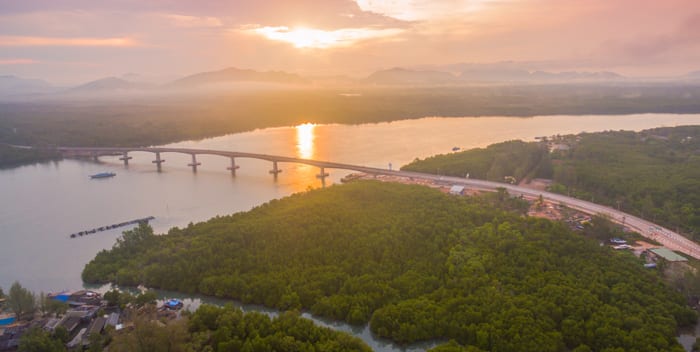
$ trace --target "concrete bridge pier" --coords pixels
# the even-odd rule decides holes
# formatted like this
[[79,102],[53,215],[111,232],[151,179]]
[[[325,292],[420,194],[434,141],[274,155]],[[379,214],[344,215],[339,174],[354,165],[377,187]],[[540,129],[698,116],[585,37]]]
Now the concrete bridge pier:
[[325,181],[325,178],[329,176],[330,174],[326,172],[324,167],[321,167],[320,169],[320,173],[315,176],[323,181]]
[[278,174],[282,172],[282,170],[278,168],[278,164],[277,161],[273,161],[273,169],[268,172],[271,174],[273,174],[274,177],[277,178]]
[[197,172],[197,168],[200,164],[201,166],[201,162],[197,162],[196,159],[196,154],[193,153],[192,155],[191,153],[192,161],[188,166],[191,166],[193,171],[194,172],[196,173]]
[[231,171],[232,176],[235,176],[236,174],[236,170],[241,167],[237,165],[236,165],[234,157],[231,157],[231,166],[227,168],[227,169]]
[[125,166],[128,166],[128,161],[134,157],[132,157],[128,156],[128,152],[124,152],[122,157],[121,157],[118,159],[123,161]]
[[157,169],[160,173],[161,169],[161,164],[166,161],[160,157],[160,152],[156,152],[156,160],[155,160],[151,162],[157,164]]

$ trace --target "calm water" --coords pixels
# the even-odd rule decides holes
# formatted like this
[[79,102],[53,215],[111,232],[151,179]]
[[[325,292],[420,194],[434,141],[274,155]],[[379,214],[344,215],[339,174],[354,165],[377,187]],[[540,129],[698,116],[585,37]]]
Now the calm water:
[[[125,168],[116,157],[102,157],[99,162],[68,160],[0,171],[0,287],[7,289],[15,279],[36,292],[81,288],[80,270],[99,251],[112,245],[123,229],[110,230],[75,239],[68,239],[70,233],[152,215],[157,218],[152,224],[157,232],[165,232],[172,227],[205,220],[216,215],[244,211],[262,203],[313,187],[322,187],[316,176],[318,169],[310,166],[291,164],[280,164],[283,171],[276,180],[269,174],[271,163],[252,159],[236,159],[241,168],[234,179],[227,170],[229,159],[214,156],[197,158],[202,164],[195,175],[187,165],[191,159],[188,155],[164,154],[163,173],[156,172],[151,153],[134,153],[129,167]],[[472,148],[512,139],[532,140],[537,136],[608,130],[639,130],[653,127],[700,124],[700,115],[645,114],[618,116],[555,116],[524,118],[429,118],[352,126],[340,125],[305,125],[294,127],[264,129],[198,141],[181,142],[169,146],[275,154],[387,168],[390,163],[396,168],[418,157],[450,152],[453,147]],[[102,171],[117,172],[117,177],[92,181],[88,176]],[[338,170],[325,170],[332,174],[326,183],[333,184],[349,172]]]

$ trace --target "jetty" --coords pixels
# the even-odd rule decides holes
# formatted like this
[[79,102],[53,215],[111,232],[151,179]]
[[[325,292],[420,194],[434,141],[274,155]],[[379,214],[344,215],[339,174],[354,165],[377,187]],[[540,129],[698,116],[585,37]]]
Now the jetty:
[[114,224],[100,227],[71,234],[70,238],[80,237],[99,232],[113,229],[126,226],[143,223],[147,223],[156,218],[152,216],[147,217]]

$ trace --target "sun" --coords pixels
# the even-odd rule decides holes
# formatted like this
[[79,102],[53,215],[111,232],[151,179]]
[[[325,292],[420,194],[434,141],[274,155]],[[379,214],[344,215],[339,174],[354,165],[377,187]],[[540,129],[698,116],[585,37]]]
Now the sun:
[[397,29],[388,29],[348,28],[333,30],[325,30],[303,27],[290,28],[285,26],[279,26],[275,27],[268,26],[251,29],[254,33],[262,36],[270,40],[286,42],[292,44],[294,47],[302,49],[308,48],[323,49],[334,47],[338,47],[349,46],[359,41],[368,39],[384,37],[394,35],[401,31]]

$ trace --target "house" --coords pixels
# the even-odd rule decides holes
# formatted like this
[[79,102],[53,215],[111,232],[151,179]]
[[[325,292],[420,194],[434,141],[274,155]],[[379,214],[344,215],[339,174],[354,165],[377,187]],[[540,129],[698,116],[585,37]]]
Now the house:
[[456,195],[463,195],[465,187],[460,185],[454,185],[450,188],[449,193],[449,194]]
[[570,146],[566,144],[552,144],[550,147],[550,151],[551,153],[558,152],[562,151],[560,152],[568,151],[570,150]]
[[111,326],[116,328],[116,327],[119,323],[120,314],[115,312],[116,313],[111,313],[108,317],[107,315],[107,319],[105,323],[106,326]]
[[687,262],[688,259],[674,252],[667,248],[655,248],[649,249],[649,252],[657,258],[661,258],[671,263],[676,262]]

